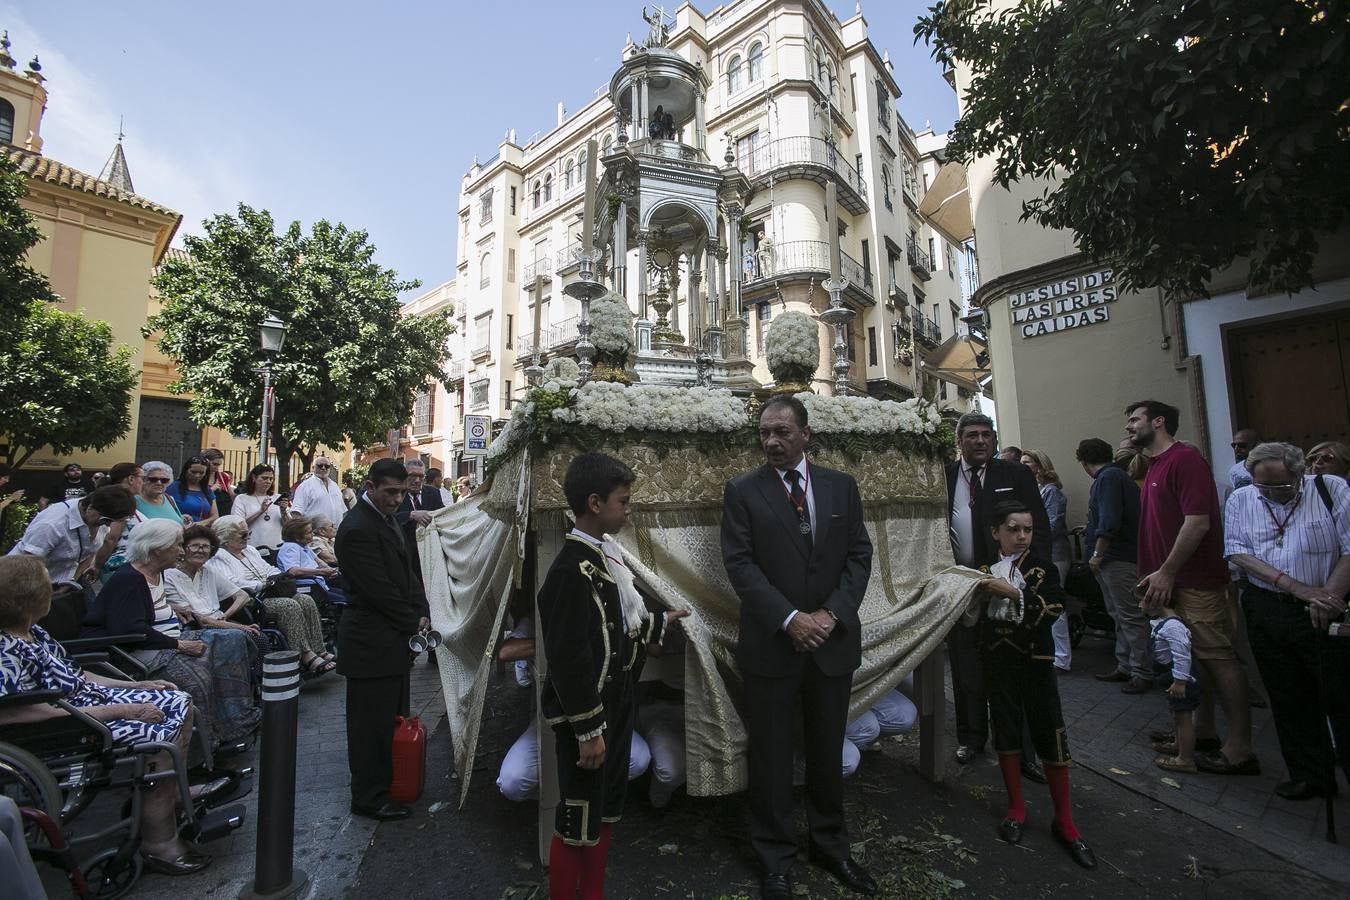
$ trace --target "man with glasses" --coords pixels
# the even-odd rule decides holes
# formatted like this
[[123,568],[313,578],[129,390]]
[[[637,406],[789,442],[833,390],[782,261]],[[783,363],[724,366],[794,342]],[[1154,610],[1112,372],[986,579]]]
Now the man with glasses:
[[1234,490],[1252,483],[1252,478],[1245,464],[1248,454],[1255,446],[1261,442],[1261,438],[1255,429],[1243,428],[1234,433],[1230,445],[1236,461],[1228,471],[1228,480]]
[[[1228,589],[1230,575],[1223,554],[1223,529],[1216,484],[1208,464],[1196,448],[1175,440],[1181,411],[1157,400],[1141,400],[1126,406],[1126,432],[1136,447],[1147,452],[1151,461],[1141,491],[1137,570],[1142,577],[1135,591],[1142,593],[1145,612],[1156,618],[1164,607],[1171,607],[1191,631],[1193,656],[1202,669],[1200,706],[1195,713],[1197,765],[1204,772],[1229,775],[1260,775],[1260,764],[1252,750],[1248,684],[1235,652],[1236,613]],[[1216,698],[1224,710],[1228,733],[1220,746],[1215,726],[1214,705]]]
[[95,490],[90,496],[55,503],[36,514],[19,541],[7,555],[32,555],[42,559],[52,581],[71,581],[88,573],[97,573],[107,558],[116,549],[117,539],[109,540],[109,526],[134,514],[136,509],[133,497],[125,487],[111,485]]
[[291,505],[291,514],[297,516],[309,516],[322,515],[335,525],[340,525],[347,512],[347,507],[342,495],[342,489],[334,477],[334,468],[330,460],[324,456],[319,456],[313,464],[313,476],[301,482],[294,490]]
[[1327,723],[1329,717],[1341,766],[1350,778],[1350,698],[1347,674],[1350,658],[1342,640],[1324,635],[1330,622],[1346,610],[1345,595],[1350,586],[1350,489],[1341,478],[1306,474],[1303,453],[1286,443],[1261,443],[1252,449],[1245,462],[1254,483],[1233,493],[1226,506],[1227,532],[1223,552],[1248,575],[1241,599],[1255,658],[1268,691],[1271,710],[1290,779],[1276,786],[1277,795],[1293,801],[1336,794],[1335,763]]

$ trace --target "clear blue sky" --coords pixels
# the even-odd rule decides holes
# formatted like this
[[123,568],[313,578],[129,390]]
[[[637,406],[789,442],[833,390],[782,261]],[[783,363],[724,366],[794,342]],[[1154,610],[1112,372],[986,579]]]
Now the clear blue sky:
[[[397,0],[382,5],[336,0],[106,3],[90,0],[0,1],[0,28],[8,28],[20,70],[38,52],[50,94],[43,130],[46,155],[96,175],[113,148],[119,117],[125,117],[125,148],[136,191],[185,214],[180,234],[200,233],[202,218],[233,210],[239,201],[269,209],[280,222],[326,218],[369,231],[381,263],[432,286],[454,275],[458,185],[475,154],[489,158],[507,128],[515,127],[521,141],[554,124],[557,102],[578,110],[612,76],[626,34],[642,35],[641,2],[611,0],[571,3],[512,0],[480,3]],[[925,47],[913,45],[912,24],[927,4],[918,0],[870,0],[862,5],[874,44],[889,52],[903,93],[899,108],[914,129],[947,130],[955,117],[955,98]],[[854,0],[826,0],[841,20],[853,15]],[[696,3],[706,14],[717,4]]]

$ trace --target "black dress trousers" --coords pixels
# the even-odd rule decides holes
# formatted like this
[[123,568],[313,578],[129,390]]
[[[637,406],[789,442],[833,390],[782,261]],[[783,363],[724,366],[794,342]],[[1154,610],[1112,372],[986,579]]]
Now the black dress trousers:
[[347,677],[346,718],[352,805],[365,810],[374,810],[389,801],[388,791],[392,781],[392,742],[397,716],[408,714],[409,696],[409,674],[368,678]]

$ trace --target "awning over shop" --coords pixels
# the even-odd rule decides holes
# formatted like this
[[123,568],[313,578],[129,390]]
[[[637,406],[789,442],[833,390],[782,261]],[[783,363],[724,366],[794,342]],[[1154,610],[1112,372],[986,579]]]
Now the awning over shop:
[[992,396],[992,385],[984,383],[990,374],[985,342],[974,333],[951,336],[923,356],[924,367],[935,375],[972,392],[984,391],[987,395]]
[[968,196],[966,171],[963,165],[951,161],[943,165],[933,180],[920,205],[919,212],[950,241],[959,245],[971,238],[973,229]]

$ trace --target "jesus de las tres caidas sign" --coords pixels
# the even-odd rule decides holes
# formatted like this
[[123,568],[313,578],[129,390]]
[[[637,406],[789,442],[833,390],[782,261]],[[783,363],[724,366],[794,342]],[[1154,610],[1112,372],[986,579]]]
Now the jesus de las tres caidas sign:
[[1112,269],[1103,269],[1068,277],[1010,294],[1009,307],[1012,326],[1026,339],[1093,325],[1109,321],[1109,304],[1116,300],[1118,294]]

